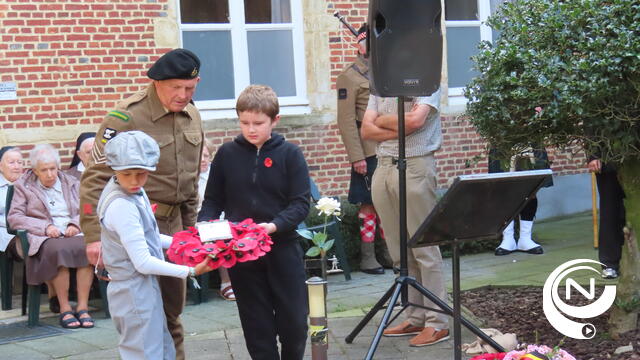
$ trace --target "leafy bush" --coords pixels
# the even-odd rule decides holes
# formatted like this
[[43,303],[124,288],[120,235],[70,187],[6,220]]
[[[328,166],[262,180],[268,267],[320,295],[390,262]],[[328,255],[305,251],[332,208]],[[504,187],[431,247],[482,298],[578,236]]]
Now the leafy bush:
[[636,0],[515,0],[504,4],[487,23],[501,34],[495,43],[481,42],[479,54],[474,58],[479,75],[465,88],[465,95],[468,99],[467,112],[478,132],[506,157],[535,143],[561,147],[578,142],[586,147],[589,153],[600,152],[603,159],[620,161],[627,157],[640,157],[638,122],[640,114],[640,3]]
[[[640,229],[640,118],[640,2],[636,0],[514,0],[504,4],[495,16],[488,20],[489,25],[501,33],[495,44],[481,42],[479,54],[474,57],[479,75],[465,88],[465,95],[468,99],[467,114],[479,133],[505,158],[526,148],[532,143],[562,147],[574,144],[581,144],[588,153],[598,155],[604,162],[617,162],[619,179],[626,196],[625,200],[627,245],[623,247],[617,304],[632,304],[640,295],[640,245],[637,233]],[[638,325],[628,319],[638,315],[640,309],[618,305],[612,312],[610,321],[616,334],[633,329]]]

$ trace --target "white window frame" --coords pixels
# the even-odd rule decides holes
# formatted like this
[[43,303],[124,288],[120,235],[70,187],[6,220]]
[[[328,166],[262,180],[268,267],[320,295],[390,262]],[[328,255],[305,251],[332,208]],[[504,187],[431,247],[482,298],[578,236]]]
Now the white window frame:
[[[486,23],[487,20],[490,14],[490,0],[477,0],[478,15],[479,19],[471,21],[445,20],[445,24],[446,28],[479,27],[480,31],[480,41],[492,41],[492,30]],[[448,90],[449,105],[466,105],[467,101],[463,94],[464,87],[449,87]],[[449,67],[447,67],[447,71],[450,71]]]
[[282,115],[307,114],[311,112],[307,95],[306,82],[306,70],[303,25],[303,17],[302,0],[290,0],[291,14],[291,23],[249,24],[245,24],[244,0],[228,0],[229,12],[229,23],[182,24],[180,10],[180,0],[176,0],[176,8],[180,42],[182,47],[183,41],[183,32],[188,31],[230,31],[233,64],[234,70],[234,99],[196,101],[195,103],[204,118],[223,118],[236,117],[235,108],[236,99],[243,89],[250,85],[250,78],[247,36],[247,31],[276,30],[291,30],[292,36],[296,96],[283,96],[278,98]]

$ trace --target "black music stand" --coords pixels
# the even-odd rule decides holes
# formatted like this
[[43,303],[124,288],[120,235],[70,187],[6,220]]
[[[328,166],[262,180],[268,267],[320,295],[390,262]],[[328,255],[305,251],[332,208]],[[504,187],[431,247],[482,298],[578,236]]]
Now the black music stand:
[[499,351],[504,351],[500,346],[495,346],[489,337],[460,315],[460,282],[459,245],[463,242],[497,238],[508,225],[552,174],[551,170],[528,171],[460,176],[455,179],[448,191],[417,230],[415,234],[408,242],[408,246],[412,248],[426,246],[451,244],[453,249],[452,260],[452,281],[453,311],[448,307],[444,311],[454,317],[454,359],[459,360],[461,356],[461,323],[475,334],[490,344]]
[[508,224],[522,209],[543,184],[544,180],[552,174],[551,170],[539,170],[517,172],[460,176],[456,178],[450,188],[422,224],[407,244],[412,247],[452,244],[453,252],[452,264],[453,270],[453,309],[445,302],[425,288],[413,278],[402,274],[398,277],[393,285],[374,306],[346,339],[346,343],[351,343],[355,337],[380,309],[386,308],[385,312],[365,359],[371,359],[385,328],[409,306],[422,306],[409,303],[403,294],[402,309],[389,320],[399,296],[410,285],[440,308],[431,310],[454,317],[454,359],[461,360],[461,323],[476,335],[500,352],[505,351],[502,347],[473,324],[460,315],[459,244],[463,242],[497,238]]

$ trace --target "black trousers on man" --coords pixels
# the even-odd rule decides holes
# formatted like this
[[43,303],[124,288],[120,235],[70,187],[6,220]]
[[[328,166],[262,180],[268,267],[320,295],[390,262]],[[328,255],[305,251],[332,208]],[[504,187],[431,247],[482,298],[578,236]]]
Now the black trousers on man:
[[[302,249],[298,240],[295,238],[282,241],[275,240],[270,252],[256,260],[237,264],[228,270],[233,286],[247,348],[253,360],[301,360],[304,356],[307,334],[308,303]],[[280,341],[281,356],[278,352],[276,338]]]
[[613,269],[618,270],[624,239],[623,228],[625,224],[624,192],[618,180],[617,171],[609,166],[603,164],[601,173],[596,174],[597,183],[600,199],[599,247],[598,249],[600,262]]

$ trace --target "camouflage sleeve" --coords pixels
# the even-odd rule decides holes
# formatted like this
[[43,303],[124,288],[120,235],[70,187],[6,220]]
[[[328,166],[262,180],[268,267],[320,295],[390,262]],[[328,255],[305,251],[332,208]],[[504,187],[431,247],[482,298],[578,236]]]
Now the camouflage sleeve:
[[357,84],[344,73],[337,76],[336,85],[338,94],[337,107],[337,122],[342,140],[346,148],[349,160],[351,163],[365,159],[365,153],[361,141],[357,124],[357,119],[356,104],[359,89]]
[[96,213],[97,204],[103,189],[114,172],[105,164],[104,149],[104,145],[118,133],[124,131],[133,130],[133,124],[129,113],[122,111],[113,111],[108,114],[98,130],[90,159],[88,165],[82,175],[80,189],[80,222],[81,228],[84,234],[84,239],[88,243],[100,241],[100,227],[99,220]]

